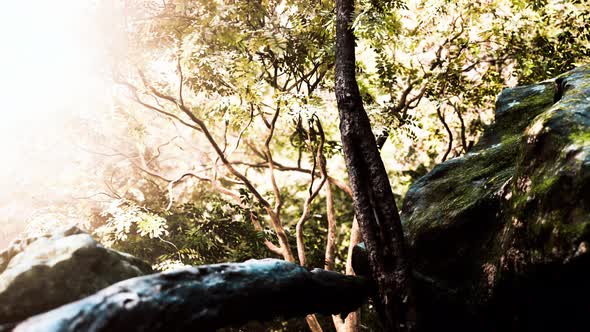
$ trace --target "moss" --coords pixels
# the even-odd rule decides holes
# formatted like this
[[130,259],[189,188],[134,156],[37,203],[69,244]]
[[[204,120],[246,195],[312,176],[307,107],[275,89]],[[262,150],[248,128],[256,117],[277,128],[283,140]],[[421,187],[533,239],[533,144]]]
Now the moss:
[[416,210],[407,224],[410,231],[415,231],[423,227],[443,227],[453,221],[453,219],[478,206],[482,201],[491,199],[498,194],[503,185],[509,180],[514,171],[514,165],[520,139],[519,135],[504,136],[502,142],[479,152],[467,155],[458,160],[453,161],[451,168],[441,178],[432,180],[428,184],[428,192],[441,197],[430,197],[426,199],[430,202],[436,202],[435,204]]
[[[424,226],[442,226],[451,222],[454,217],[458,216],[480,204],[482,200],[488,200],[494,196],[498,195],[503,186],[514,176],[516,161],[525,130],[535,116],[542,126],[551,116],[548,111],[553,104],[556,91],[554,82],[546,82],[538,85],[515,89],[506,92],[505,96],[499,98],[499,104],[504,103],[504,110],[500,111],[496,123],[488,129],[494,139],[484,139],[477,152],[463,157],[462,163],[453,168],[445,174],[444,178],[430,183],[429,191],[444,194],[434,207],[430,207],[419,211],[417,215],[412,216],[412,221],[417,228]],[[556,178],[543,178],[539,183],[535,183],[534,193],[543,193],[550,189]],[[529,192],[516,194],[515,199],[521,203],[526,202],[530,196]]]
[[528,232],[525,237],[528,244],[526,250],[533,251],[534,247],[541,248],[545,255],[552,257],[566,256],[571,254],[572,246],[583,238],[587,238],[590,234],[590,216],[587,210],[580,211],[574,216],[577,193],[580,187],[577,182],[579,178],[572,175],[579,171],[579,167],[571,167],[571,160],[566,152],[562,150],[576,140],[579,147],[581,135],[573,135],[562,137],[558,135],[550,135],[555,149],[549,160],[538,160],[538,155],[529,156],[534,163],[527,169],[521,170],[522,174],[518,182],[526,182],[526,190],[517,187],[513,188],[512,213],[527,226]]
[[500,115],[514,112],[516,110],[525,109],[523,110],[538,109],[545,105],[553,103],[558,92],[556,84],[552,81],[529,85],[506,89],[498,97],[496,113]]
[[539,220],[531,224],[528,228],[527,242],[531,247],[527,249],[534,252],[535,248],[540,248],[543,253],[542,257],[548,258],[558,256],[566,257],[571,255],[575,252],[576,246],[579,242],[586,240],[590,237],[590,220],[585,222],[568,224],[563,222],[565,218],[562,211],[553,211]]
[[545,242],[551,235],[556,225],[560,222],[562,218],[562,214],[558,211],[553,211],[544,215],[533,222],[528,223],[529,235],[528,233],[529,240],[534,239],[541,243]]
[[556,176],[546,176],[541,179],[538,184],[533,187],[533,193],[538,194],[543,194],[548,193],[557,181],[558,177]]
[[553,104],[556,92],[558,91],[554,88],[555,84],[553,82],[548,84],[540,85],[538,86],[543,86],[543,90],[537,90],[538,92],[527,95],[525,98],[521,99],[517,109],[533,110],[537,109],[537,110],[547,105]]
[[[590,251],[586,252],[590,237],[590,173],[588,167],[588,155],[590,144],[590,121],[588,105],[590,101],[590,67],[565,74],[559,84],[554,80],[532,86],[505,90],[498,99],[495,123],[490,126],[469,155],[444,162],[411,186],[405,199],[402,217],[408,233],[416,271],[443,283],[454,291],[457,299],[471,310],[482,304],[486,310],[495,305],[504,312],[507,306],[511,312],[532,306],[513,303],[515,299],[526,299],[536,306],[530,312],[536,320],[538,308],[551,304],[572,302],[540,299],[537,294],[546,294],[548,288],[556,294],[572,296],[590,288],[585,287],[590,270]],[[556,280],[566,280],[567,293],[556,289]],[[571,274],[564,277],[562,273],[566,268]],[[580,274],[581,265],[585,272]]]
[[564,237],[568,239],[568,242],[578,242],[586,239],[590,234],[590,219],[585,222],[576,223],[568,224],[561,224],[562,232],[564,233]]
[[581,146],[590,146],[590,130],[586,130],[588,131],[576,132],[572,133],[569,137],[570,140],[575,144]]
[[[559,210],[567,209],[559,192],[568,190],[568,178],[565,174],[578,171],[569,167],[564,147],[574,143],[584,146],[590,146],[590,134],[584,127],[585,122],[576,116],[579,112],[579,103],[576,98],[580,96],[580,84],[585,82],[576,78],[567,79],[564,84],[568,84],[566,95],[556,103],[556,96],[561,93],[555,80],[525,87],[506,89],[498,99],[496,122],[488,128],[482,139],[475,147],[474,152],[439,165],[429,174],[413,185],[413,192],[409,199],[415,202],[404,221],[407,229],[412,233],[435,232],[439,229],[453,227],[471,219],[476,223],[485,218],[478,217],[486,214],[490,204],[500,204],[500,209],[533,228],[533,234],[551,233],[554,225],[559,225],[565,217]],[[504,189],[511,182],[512,191],[508,202],[499,198],[506,193]],[[503,218],[500,223],[511,224],[511,218]],[[536,218],[545,222],[532,221]],[[569,135],[575,129],[577,133]]]

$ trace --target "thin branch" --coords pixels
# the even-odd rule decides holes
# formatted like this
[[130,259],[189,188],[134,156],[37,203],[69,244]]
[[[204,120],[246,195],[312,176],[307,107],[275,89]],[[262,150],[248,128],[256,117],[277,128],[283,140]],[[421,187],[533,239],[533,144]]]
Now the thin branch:
[[455,111],[459,119],[461,128],[461,133],[460,131],[461,137],[461,142],[464,154],[465,153],[467,153],[468,147],[466,140],[466,128],[464,120],[459,106],[455,103],[451,103],[451,105]]
[[182,105],[186,105],[184,104],[183,93],[183,88],[184,82],[183,73],[181,65],[180,56],[179,56],[177,60],[177,69],[179,73],[179,89],[178,93],[181,106]]
[[[275,170],[282,171],[288,171],[299,172],[309,174],[311,174],[312,170],[301,167],[295,166],[287,166],[275,161],[274,164]],[[331,176],[328,176],[328,181],[346,193],[350,197],[352,197],[352,192],[350,187],[344,182]],[[234,161],[233,164],[243,165],[254,168],[264,168],[268,167],[267,163],[249,163],[241,161]],[[316,176],[320,175],[316,173]]]
[[280,216],[280,211],[283,203],[281,195],[280,190],[277,184],[274,172],[274,163],[271,152],[270,148],[270,144],[274,134],[276,123],[278,119],[280,112],[280,107],[281,102],[278,100],[274,115],[271,122],[271,126],[267,137],[264,144],[265,153],[268,164],[270,178],[275,198],[275,202],[274,213],[278,216]]
[[161,149],[166,146],[170,144],[175,140],[181,136],[175,136],[166,142],[162,144],[157,147],[157,154],[151,158],[146,163],[146,165],[149,165],[155,160],[161,156]]
[[310,186],[310,194],[305,202],[303,211],[296,225],[296,235],[298,256],[300,265],[305,266],[306,264],[306,257],[303,236],[303,226],[307,220],[311,204],[327,180],[327,175],[325,172],[325,159],[323,153],[323,149],[325,140],[325,136],[320,122],[316,118],[316,122],[318,126],[318,132],[320,140],[315,158],[320,165],[320,169],[324,169],[321,173],[321,179],[319,185],[313,190],[313,176],[315,172],[311,172],[312,178]]
[[449,141],[448,144],[447,149],[441,160],[442,163],[446,160],[452,149],[453,141],[453,135],[451,130],[445,119],[444,115],[441,109],[443,105],[439,105],[437,108],[437,114],[440,121],[441,121],[445,128],[449,137]]
[[236,140],[236,141],[235,145],[233,149],[228,155],[230,155],[234,153],[238,148],[240,144],[241,140],[242,137],[244,133],[250,126],[253,121],[254,115],[254,108],[252,103],[250,103],[250,115],[248,123],[240,131]]
[[329,182],[325,187],[326,193],[326,204],[327,220],[328,224],[326,245],[325,256],[325,263],[324,270],[333,270],[335,263],[335,258],[336,230],[336,219],[335,215],[334,202],[331,185]]
[[[141,71],[138,71],[144,85],[156,96],[168,101],[173,104],[192,121],[195,125],[186,122],[175,115],[152,106],[148,104],[147,105],[141,104],[153,110],[171,116],[192,128],[203,133],[209,143],[213,148],[222,164],[226,167],[228,171],[242,181],[244,186],[250,191],[261,205],[262,205],[269,215],[274,229],[281,247],[283,256],[288,261],[294,261],[294,257],[291,252],[287,236],[282,226],[279,216],[273,210],[270,204],[258,191],[253,185],[251,181],[243,174],[234,168],[232,163],[227,158],[217,142],[209,130],[205,122],[198,118],[187,106],[182,104],[172,96],[166,95],[149,84]],[[137,96],[136,89],[134,94]]]
[[72,196],[73,199],[80,200],[92,200],[94,197],[104,195],[102,196],[106,196],[112,199],[119,199],[122,197],[118,197],[114,195],[104,192],[100,192],[87,196]]
[[[139,73],[144,83],[153,94],[174,104],[178,107],[180,111],[189,117],[194,124],[187,123],[178,117],[172,114],[173,117],[182,123],[194,129],[203,133],[208,141],[215,151],[222,162],[230,172],[242,181],[247,188],[257,199],[264,207],[269,208],[270,205],[255,188],[249,180],[232,166],[231,162],[229,162],[223,152],[206,125],[201,119],[197,118],[191,110],[186,106],[181,104],[174,98],[159,91],[147,83],[143,74]],[[159,112],[160,110],[152,108],[154,107],[147,107]],[[169,112],[164,112],[164,114],[170,114]]]
[[128,82],[120,81],[115,80],[117,83],[127,87],[132,93],[132,100],[141,105],[149,109],[166,116],[171,118],[188,127],[195,130],[200,131],[198,127],[187,122],[182,119],[174,114],[166,111],[162,108],[157,107],[147,103],[142,100],[139,96],[138,92],[138,88]]

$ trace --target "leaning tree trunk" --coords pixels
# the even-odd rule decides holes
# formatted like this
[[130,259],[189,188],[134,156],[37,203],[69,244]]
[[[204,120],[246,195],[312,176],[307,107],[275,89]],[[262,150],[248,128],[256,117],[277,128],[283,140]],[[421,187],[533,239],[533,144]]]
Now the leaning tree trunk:
[[373,284],[367,278],[344,275],[334,272],[317,269],[311,271],[294,263],[272,259],[263,259],[244,262],[193,267],[126,280],[111,286],[91,296],[29,319],[17,325],[13,332],[117,332],[140,331],[148,332],[189,331],[213,331],[226,326],[238,326],[250,320],[266,321],[276,317],[290,318],[314,313],[346,315],[359,307],[373,290]]
[[353,205],[369,255],[372,276],[377,284],[379,293],[375,302],[381,318],[385,331],[415,331],[416,321],[410,264],[408,260],[401,222],[386,172],[366,113],[364,108],[355,76],[355,38],[351,27],[354,11],[354,0],[336,0],[337,17],[336,36],[336,83],[335,87],[340,119],[340,129],[344,154],[353,196]]

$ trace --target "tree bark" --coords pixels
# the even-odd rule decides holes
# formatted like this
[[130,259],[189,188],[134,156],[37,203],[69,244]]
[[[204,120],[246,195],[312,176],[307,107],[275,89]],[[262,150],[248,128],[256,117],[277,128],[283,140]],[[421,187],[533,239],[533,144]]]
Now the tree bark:
[[[354,312],[349,313],[347,317],[343,320],[340,316],[334,315],[333,318],[334,323],[338,332],[356,332],[360,331],[360,313],[361,315],[360,308]],[[357,244],[361,243],[361,236],[359,227],[356,218],[353,219],[350,237],[350,242],[348,250],[346,266],[346,275],[357,275],[353,269],[353,251]],[[366,254],[365,256],[360,258],[366,258]],[[368,259],[364,259],[365,261]]]
[[31,318],[17,325],[14,332],[57,332],[84,331],[88,332],[149,331],[212,331],[225,326],[237,326],[251,320],[268,320],[278,316],[288,318],[312,313],[333,314],[346,314],[357,309],[373,291],[372,284],[367,278],[347,276],[334,272],[317,269],[310,271],[296,264],[274,259],[264,259],[245,262],[194,267],[131,279],[118,283],[84,299]]
[[389,182],[371,127],[369,120],[364,108],[355,76],[355,40],[351,25],[354,13],[354,0],[336,0],[337,19],[336,30],[336,79],[335,88],[340,118],[340,128],[344,155],[353,194],[353,206],[368,250],[372,276],[377,284],[378,290],[378,297],[375,304],[380,313],[383,326],[385,331],[416,331],[416,322],[410,263],[407,257],[407,251],[400,219]]
[[326,201],[327,221],[328,225],[327,230],[327,235],[325,255],[325,261],[324,270],[330,271],[334,269],[335,260],[336,242],[336,220],[334,208],[334,202],[332,192],[331,184],[327,182],[326,189]]
[[[346,275],[355,275],[352,266],[352,253],[353,249],[357,244],[361,242],[361,236],[359,226],[356,217],[353,221],[351,231],[349,248],[347,257],[346,270]],[[355,332],[360,331],[360,322],[361,316],[360,309],[356,311],[349,314],[345,321],[345,332]]]

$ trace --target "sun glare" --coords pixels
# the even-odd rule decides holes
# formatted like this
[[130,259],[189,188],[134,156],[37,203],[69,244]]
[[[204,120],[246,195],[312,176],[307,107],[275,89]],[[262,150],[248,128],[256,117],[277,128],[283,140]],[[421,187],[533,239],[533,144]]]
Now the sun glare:
[[2,51],[0,55],[0,63],[3,68],[0,88],[7,99],[3,98],[5,110],[2,115],[3,124],[20,119],[30,120],[38,113],[55,111],[66,89],[73,88],[72,80],[78,79],[84,65],[84,51],[81,46],[80,33],[82,11],[79,5],[80,1],[72,0],[62,0],[52,1],[35,0],[31,1],[13,1],[3,4],[0,14],[0,29],[2,36]]
[[2,102],[0,106],[0,146],[5,156],[7,150],[14,150],[24,140],[30,139],[29,134],[43,135],[43,131],[49,125],[48,120],[53,124],[67,113],[78,113],[90,110],[90,101],[100,95],[104,88],[102,75],[106,66],[100,54],[101,47],[99,38],[101,34],[94,1],[88,0],[28,0],[24,1],[8,1],[2,4],[0,11],[0,39],[2,50],[0,54],[0,94]]
[[12,206],[9,201],[15,200],[18,192],[26,192],[23,202],[30,202],[35,199],[34,195],[44,196],[39,188],[65,175],[74,163],[82,157],[66,131],[75,127],[67,122],[76,117],[89,118],[108,107],[110,100],[110,87],[107,77],[109,66],[107,53],[115,38],[111,22],[114,11],[104,7],[112,6],[113,1],[71,0],[21,0],[1,2],[0,10],[0,150],[3,154],[0,158],[0,219],[22,219],[26,216],[4,215],[2,206]]

